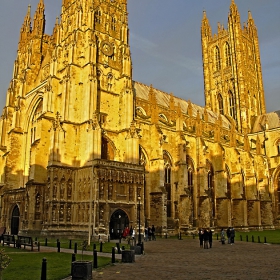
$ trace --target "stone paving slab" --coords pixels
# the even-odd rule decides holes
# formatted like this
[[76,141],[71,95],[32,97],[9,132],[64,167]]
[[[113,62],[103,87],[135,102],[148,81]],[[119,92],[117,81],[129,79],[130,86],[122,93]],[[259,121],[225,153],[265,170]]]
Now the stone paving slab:
[[156,241],[145,242],[145,255],[137,258],[135,263],[119,263],[100,269],[93,271],[93,279],[104,279],[108,280],[115,279],[124,279],[128,280],[133,279],[187,279],[280,279],[280,265],[279,261],[280,251],[280,245],[275,245],[237,241],[232,245],[227,244],[223,245],[218,241],[214,240],[212,249],[206,249],[200,248],[198,239],[185,239],[181,240],[171,239],[159,239]]

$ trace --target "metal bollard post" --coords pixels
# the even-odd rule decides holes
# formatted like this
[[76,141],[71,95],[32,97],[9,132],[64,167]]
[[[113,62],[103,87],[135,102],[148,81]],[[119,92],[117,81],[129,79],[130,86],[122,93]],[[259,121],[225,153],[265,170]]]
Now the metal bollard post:
[[38,242],[38,253],[40,250],[40,242]]
[[258,243],[260,243],[260,237],[258,235]]
[[246,235],[246,242],[248,242],[248,235]]
[[72,254],[72,262],[75,262],[76,260],[76,255],[74,254]]
[[48,246],[48,240],[49,239],[45,238],[45,246]]
[[254,236],[252,234],[252,242],[254,242]]
[[166,232],[165,237],[167,240],[167,234]]
[[77,254],[77,243],[75,243],[74,246],[74,253]]
[[267,243],[266,237],[264,237],[264,243]]
[[57,245],[57,252],[60,252],[60,242],[58,240]]
[[240,241],[242,241],[242,235],[240,235]]
[[96,244],[93,245],[93,250],[96,250]]
[[116,248],[112,247],[112,263],[115,263],[115,249]]
[[108,244],[110,241],[110,235],[108,235]]
[[103,250],[103,244],[101,240],[100,245],[100,252],[104,251]]
[[57,246],[58,248],[59,239],[57,239]]
[[94,268],[97,268],[97,250],[94,250]]
[[195,234],[193,234],[193,239],[195,239]]
[[41,280],[47,280],[47,262],[46,258],[43,258],[42,263],[41,276]]
[[72,240],[70,238],[69,243],[69,249],[72,249]]
[[217,241],[219,239],[218,234],[217,232],[216,237]]

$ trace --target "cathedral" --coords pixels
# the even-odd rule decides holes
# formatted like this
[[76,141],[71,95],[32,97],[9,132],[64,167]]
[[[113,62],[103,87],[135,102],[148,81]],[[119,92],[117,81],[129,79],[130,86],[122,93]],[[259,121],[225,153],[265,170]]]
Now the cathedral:
[[213,34],[205,10],[202,15],[201,32],[205,106],[202,107],[157,89],[133,80],[131,55],[129,42],[127,0],[62,0],[61,17],[57,19],[51,36],[45,33],[45,13],[44,0],[40,0],[32,20],[29,6],[21,28],[17,54],[0,121],[0,225],[12,234],[83,237],[109,236],[116,239],[127,226],[143,231],[145,227],[154,225],[158,235],[170,235],[192,231],[202,227],[218,229],[232,226],[239,230],[258,229],[274,229],[280,227],[280,111],[267,113],[265,102],[257,29],[250,11],[246,23],[241,25],[239,10],[234,0],[230,2],[227,27],[219,24],[217,33]]

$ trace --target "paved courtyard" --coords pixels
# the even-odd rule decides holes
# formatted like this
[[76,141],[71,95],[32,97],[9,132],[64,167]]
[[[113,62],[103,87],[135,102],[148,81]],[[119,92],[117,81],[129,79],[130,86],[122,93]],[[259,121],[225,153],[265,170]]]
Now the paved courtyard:
[[93,279],[124,279],[126,280],[133,279],[198,279],[280,279],[280,264],[279,260],[280,254],[280,245],[275,245],[247,242],[236,241],[234,245],[222,245],[219,241],[214,240],[212,249],[205,249],[199,248],[199,239],[188,239],[186,238],[182,240],[170,239],[158,239],[154,241],[145,242],[145,255],[141,256],[137,256],[135,263],[119,263],[100,269],[93,271]]

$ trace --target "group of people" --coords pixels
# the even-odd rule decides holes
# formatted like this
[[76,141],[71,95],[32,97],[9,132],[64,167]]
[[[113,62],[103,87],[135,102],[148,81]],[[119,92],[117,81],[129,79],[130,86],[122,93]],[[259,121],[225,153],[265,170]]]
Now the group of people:
[[227,235],[228,244],[234,244],[235,232],[234,228],[233,227],[229,227],[226,231],[223,228],[221,231],[221,240],[222,244],[225,244],[226,237]]
[[[155,227],[153,224],[152,227],[146,227],[145,229],[144,236],[144,240],[147,241],[154,241],[156,240],[155,231]],[[125,238],[129,237],[133,239],[135,238],[135,231],[131,226],[130,230],[127,226],[123,231],[122,234],[122,238],[127,239]]]
[[207,248],[212,248],[212,237],[213,233],[212,233],[211,229],[207,228],[209,229],[201,229],[199,230],[199,234],[200,248],[209,249]]
[[147,227],[145,228],[145,232],[144,241],[150,241],[154,240],[155,242],[156,238],[155,233],[155,228],[153,224],[152,227]]

